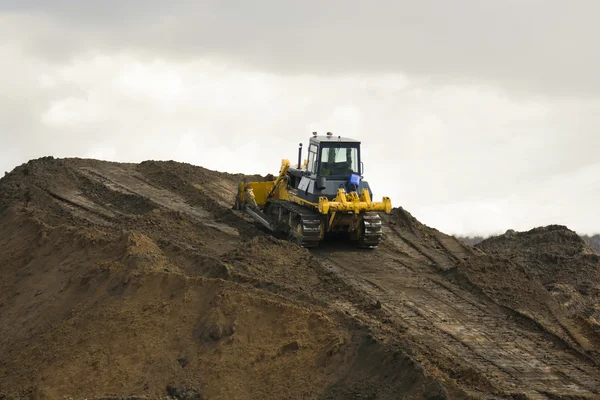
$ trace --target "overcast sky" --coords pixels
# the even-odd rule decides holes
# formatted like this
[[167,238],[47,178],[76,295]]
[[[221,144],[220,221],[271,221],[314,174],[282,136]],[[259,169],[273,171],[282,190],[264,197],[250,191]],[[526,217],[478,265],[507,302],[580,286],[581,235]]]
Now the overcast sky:
[[428,225],[451,234],[489,234],[556,223],[587,234],[600,233],[600,63],[599,1],[518,0],[326,1],[102,1],[0,0],[0,170],[7,171],[30,159],[50,155],[138,162],[147,159],[173,159],[227,172],[277,173],[282,158],[296,159],[298,142],[307,142],[311,131],[330,132],[362,140],[365,175],[378,199],[386,195]]

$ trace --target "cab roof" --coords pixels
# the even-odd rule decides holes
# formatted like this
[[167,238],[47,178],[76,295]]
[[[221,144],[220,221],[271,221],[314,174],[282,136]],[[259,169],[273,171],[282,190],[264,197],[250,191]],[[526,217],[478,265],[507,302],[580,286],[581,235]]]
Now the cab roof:
[[331,136],[322,135],[318,136],[311,136],[310,138],[310,142],[317,144],[326,143],[351,143],[360,144],[360,141],[350,138],[333,135]]

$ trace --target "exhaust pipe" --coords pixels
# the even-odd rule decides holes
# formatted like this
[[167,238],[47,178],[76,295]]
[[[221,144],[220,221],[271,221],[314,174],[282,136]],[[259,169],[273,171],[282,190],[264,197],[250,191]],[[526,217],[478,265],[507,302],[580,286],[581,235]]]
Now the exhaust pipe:
[[299,143],[298,158],[298,167],[296,168],[300,169],[301,167],[302,150],[302,143]]

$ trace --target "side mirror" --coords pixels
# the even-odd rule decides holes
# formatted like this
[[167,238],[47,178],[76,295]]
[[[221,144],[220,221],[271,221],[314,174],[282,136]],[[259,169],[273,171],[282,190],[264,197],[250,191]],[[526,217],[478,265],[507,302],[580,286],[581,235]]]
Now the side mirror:
[[317,178],[317,180],[316,184],[318,189],[321,190],[325,189],[327,185],[326,184],[327,182],[325,177],[321,176]]
[[360,174],[361,176],[364,175],[364,164],[361,160],[360,165]]

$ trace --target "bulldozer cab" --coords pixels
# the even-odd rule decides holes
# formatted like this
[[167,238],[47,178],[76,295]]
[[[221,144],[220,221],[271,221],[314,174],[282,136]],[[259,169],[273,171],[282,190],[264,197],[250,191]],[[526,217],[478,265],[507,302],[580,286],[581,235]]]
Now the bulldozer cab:
[[326,136],[318,136],[313,133],[308,145],[308,153],[305,165],[301,168],[287,168],[288,183],[287,188],[295,195],[310,203],[318,203],[320,198],[335,199],[341,188],[347,193],[355,192],[359,195],[365,188],[372,197],[368,182],[362,179],[362,170],[360,141],[339,136],[335,137],[330,134]]
[[360,142],[350,139],[345,139],[339,138],[333,139],[329,136],[326,138],[311,138],[309,147],[307,169],[310,174],[316,177],[322,177],[340,179],[347,179],[353,174],[360,175]]

